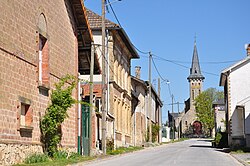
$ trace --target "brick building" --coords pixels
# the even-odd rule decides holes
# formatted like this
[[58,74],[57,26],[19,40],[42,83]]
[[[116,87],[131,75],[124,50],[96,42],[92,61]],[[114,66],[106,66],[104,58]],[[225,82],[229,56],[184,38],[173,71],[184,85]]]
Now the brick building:
[[[89,30],[82,1],[78,0],[52,1],[47,0],[25,1],[11,0],[13,1],[0,1],[0,8],[1,12],[0,19],[0,96],[0,112],[0,165],[7,165],[22,161],[28,154],[36,152],[42,152],[42,145],[40,141],[40,132],[39,123],[43,116],[50,100],[50,94],[54,84],[62,77],[67,74],[78,76],[78,66],[84,66],[78,59],[83,59],[86,55],[81,53],[89,49],[84,49],[84,51],[79,50],[78,46],[88,48],[91,40],[91,33]],[[65,121],[62,126],[62,139],[61,146],[76,151],[77,147],[77,106],[73,106],[68,112],[69,117]],[[75,88],[73,96],[77,99],[77,91]]]

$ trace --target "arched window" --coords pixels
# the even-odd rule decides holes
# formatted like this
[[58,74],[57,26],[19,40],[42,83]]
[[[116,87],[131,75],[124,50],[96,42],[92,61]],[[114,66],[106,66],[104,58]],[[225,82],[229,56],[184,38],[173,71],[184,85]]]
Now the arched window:
[[38,24],[38,46],[39,50],[38,51],[38,81],[39,87],[43,87],[47,89],[49,89],[49,53],[48,42],[47,27],[46,20],[44,14],[40,14]]

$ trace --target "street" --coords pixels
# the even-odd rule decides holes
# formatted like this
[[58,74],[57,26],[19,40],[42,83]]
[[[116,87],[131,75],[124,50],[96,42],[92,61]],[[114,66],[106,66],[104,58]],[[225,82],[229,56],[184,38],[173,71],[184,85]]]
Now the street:
[[174,166],[201,166],[199,165],[206,166],[235,166],[242,165],[238,161],[228,154],[220,151],[219,149],[211,148],[211,141],[204,139],[193,139],[171,144],[168,144],[157,147],[149,148],[144,150],[122,155],[104,159],[96,160],[89,163],[85,163],[84,165],[93,166],[118,166],[116,165],[123,166]]

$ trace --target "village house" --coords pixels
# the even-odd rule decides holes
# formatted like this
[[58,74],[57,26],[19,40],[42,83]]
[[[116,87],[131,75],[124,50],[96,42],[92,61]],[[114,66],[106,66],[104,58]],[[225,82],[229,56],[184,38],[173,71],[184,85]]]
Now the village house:
[[225,122],[226,122],[225,109],[224,99],[219,99],[218,101],[214,101],[213,104],[212,109],[213,107],[214,113],[214,119],[215,125],[214,130],[216,130],[212,133],[222,132],[225,132],[226,131],[226,127]]
[[221,72],[220,81],[219,85],[224,87],[225,104],[226,110],[226,130],[228,133],[228,142],[229,146],[245,146],[250,147],[250,90],[249,86],[250,82],[250,77],[249,73],[250,67],[250,44],[246,44],[247,53],[247,57],[233,65],[227,68]]
[[[106,136],[107,141],[114,141],[115,147],[132,145],[131,116],[131,103],[132,99],[131,94],[131,78],[130,73],[131,59],[138,58],[139,57],[125,31],[118,25],[106,19],[105,21],[106,29],[106,46],[105,44],[106,52],[106,76],[108,84],[107,89],[106,105],[107,115],[106,132]],[[87,10],[87,15],[91,30],[93,34],[94,43],[95,47],[95,51],[98,56],[98,60],[97,60],[102,68],[102,53],[101,48],[102,40],[101,21],[102,17],[90,10]],[[99,112],[96,113],[95,124],[92,128],[96,133],[95,137],[96,145],[97,149],[101,147],[100,143],[102,139],[102,135],[101,116],[100,117],[101,112],[99,108]],[[96,92],[96,99],[100,100],[100,94],[98,90],[101,88],[102,78],[101,74],[94,74],[94,88]],[[90,94],[87,92],[88,86],[82,86],[86,97]],[[80,78],[87,79],[90,76],[83,76]],[[101,108],[99,101],[98,107]]]
[[[148,81],[144,81],[140,79],[140,71],[141,67],[137,66],[136,67],[135,71],[136,69],[135,77],[133,76],[131,77],[132,95],[132,118],[131,116],[133,142],[134,146],[144,146],[147,141],[148,143],[149,135],[149,130],[148,132],[150,122],[151,120],[151,124],[155,125],[160,127],[160,129],[156,136],[154,141],[160,143],[163,141],[161,140],[162,134],[162,127],[161,129],[162,123],[162,118],[161,109],[163,105],[158,93],[157,93],[153,87],[152,88],[152,93],[151,97],[149,97],[149,86]],[[151,100],[151,111],[149,111],[149,107],[148,103],[149,99]]]
[[[79,71],[78,66],[85,66],[77,59],[85,59],[83,52],[89,51],[90,45],[92,40],[91,33],[86,18],[83,2],[79,0],[49,1],[48,0],[40,1],[22,1],[14,0],[10,1],[0,1],[0,7],[1,13],[0,18],[1,22],[0,35],[0,113],[0,165],[9,165],[17,162],[21,162],[24,158],[33,153],[43,153],[41,140],[40,123],[50,101],[50,95],[55,83],[61,78],[67,74],[69,74],[77,77]],[[78,125],[77,120],[78,116],[77,111],[78,107],[75,105],[68,110],[68,117],[61,126],[62,138],[60,146],[71,151],[77,152],[78,142]],[[73,97],[77,100],[77,88],[73,93]],[[78,47],[84,48],[79,51]]]

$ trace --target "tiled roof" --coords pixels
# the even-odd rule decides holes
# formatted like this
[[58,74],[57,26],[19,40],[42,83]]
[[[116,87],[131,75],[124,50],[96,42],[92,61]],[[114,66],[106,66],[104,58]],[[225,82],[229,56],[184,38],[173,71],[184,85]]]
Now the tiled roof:
[[[100,29],[102,26],[102,18],[101,16],[86,8],[87,13],[87,17],[89,21],[90,27],[92,29]],[[106,28],[113,28],[118,27],[120,26],[116,24],[107,19],[105,19]]]

